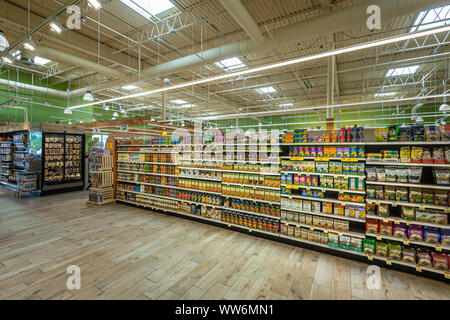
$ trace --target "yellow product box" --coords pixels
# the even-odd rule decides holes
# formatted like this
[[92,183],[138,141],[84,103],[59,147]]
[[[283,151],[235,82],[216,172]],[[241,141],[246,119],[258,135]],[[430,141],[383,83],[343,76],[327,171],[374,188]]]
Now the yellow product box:
[[249,188],[249,198],[255,198],[255,189],[253,188]]
[[[244,184],[248,184],[249,182],[249,175],[248,174],[244,174],[243,177],[243,182]],[[248,171],[247,169],[246,171]]]
[[244,190],[244,197],[248,198],[250,193],[250,188],[249,187],[245,187]]

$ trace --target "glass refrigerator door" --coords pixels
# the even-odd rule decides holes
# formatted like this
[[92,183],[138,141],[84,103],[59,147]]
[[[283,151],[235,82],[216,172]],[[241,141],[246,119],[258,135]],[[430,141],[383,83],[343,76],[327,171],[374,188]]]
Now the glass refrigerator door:
[[44,138],[44,156],[45,154],[44,163],[44,183],[48,185],[58,183],[64,181],[64,134],[52,133],[45,133]]
[[65,137],[65,181],[78,181],[82,179],[82,147],[83,139],[82,135],[66,134]]

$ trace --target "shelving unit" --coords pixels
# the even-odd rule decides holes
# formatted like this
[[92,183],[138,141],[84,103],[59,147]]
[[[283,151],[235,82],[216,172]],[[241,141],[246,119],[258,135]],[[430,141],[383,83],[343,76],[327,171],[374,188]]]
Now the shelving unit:
[[[383,217],[367,212],[366,205],[374,204],[378,205],[383,204],[398,207],[406,206],[426,210],[430,209],[450,213],[449,208],[441,205],[374,199],[366,199],[367,186],[385,186],[430,189],[440,191],[450,191],[448,186],[438,185],[425,181],[420,184],[388,182],[367,181],[367,173],[359,170],[357,174],[353,173],[293,170],[284,170],[285,162],[312,161],[318,163],[338,162],[345,166],[357,163],[366,166],[375,165],[450,167],[450,164],[400,163],[395,162],[366,160],[366,155],[373,148],[428,145],[424,142],[398,143],[383,143],[366,141],[360,142],[328,143],[324,142],[304,143],[281,143],[279,153],[280,162],[259,161],[258,159],[231,160],[224,158],[217,163],[214,159],[200,161],[196,158],[187,158],[177,165],[170,163],[141,162],[143,164],[172,166],[176,168],[175,174],[171,174],[119,169],[117,172],[166,177],[172,176],[178,179],[191,179],[200,183],[221,183],[223,192],[218,192],[168,185],[118,179],[118,182],[145,185],[167,189],[171,196],[121,189],[116,190],[122,195],[117,201],[211,222],[249,232],[255,231],[281,241],[287,240],[319,250],[323,249],[334,254],[342,254],[357,257],[387,265],[396,265],[412,272],[423,272],[431,274],[444,275],[446,279],[450,277],[448,272],[424,266],[418,267],[414,264],[395,260],[363,252],[363,244],[358,249],[358,241],[372,238],[376,241],[393,241],[406,245],[422,246],[444,252],[450,250],[449,245],[437,245],[421,241],[403,240],[397,237],[366,232],[367,219],[374,219],[383,223],[390,222],[394,225],[400,224],[439,228],[449,228],[449,224],[443,224],[403,219],[397,216]],[[246,182],[239,175],[253,175],[270,177],[281,180],[283,174],[291,174],[322,178],[356,179],[360,183],[364,183],[364,187],[359,189],[339,188],[297,184],[293,183],[280,183],[278,187]],[[298,146],[357,147],[365,147],[364,156],[352,157],[346,156],[287,156],[290,147]],[[229,194],[228,187],[237,187],[252,190],[280,191],[279,200],[270,200],[265,197],[249,197],[243,193]],[[247,216],[251,224],[262,219],[277,221],[276,232],[264,230],[229,222],[225,219],[240,219],[244,221]],[[346,229],[306,223],[290,218],[291,214],[298,215],[302,214],[316,218],[327,219],[339,224],[346,223]],[[137,196],[147,196],[151,199],[168,201],[177,208],[168,209],[160,206],[141,204],[134,200],[130,200],[126,194]],[[229,205],[234,201],[253,206],[265,205],[279,208],[281,215],[262,213],[256,209],[248,210]],[[319,203],[321,210],[306,210],[296,207],[290,207],[286,201],[298,201],[309,203]],[[191,155],[204,153],[200,149],[207,146],[203,143],[192,143]],[[118,153],[152,154],[150,151],[122,151],[121,146],[138,146],[134,144],[126,145],[120,143]],[[303,196],[301,191],[323,191],[324,197]],[[267,166],[253,171],[251,165],[270,163],[276,171],[270,172]],[[225,221],[200,216],[205,215],[224,215]],[[214,202],[203,202],[201,196],[216,197]],[[244,144],[233,142],[222,145],[236,148]],[[181,197],[183,192],[192,193],[189,197],[195,197],[195,200]],[[430,145],[450,145],[448,141],[430,143]],[[356,248],[349,245],[342,245],[347,241],[355,241]],[[235,181],[227,181],[229,174],[236,174]],[[291,227],[295,228],[295,236],[286,232]],[[325,212],[325,206],[330,206],[334,212]],[[346,194],[352,196],[346,200],[340,198]],[[353,197],[359,196],[358,201],[350,201]],[[325,237],[337,237],[333,242]],[[311,232],[307,237],[300,232]],[[152,146],[152,150],[157,150],[160,146]],[[127,161],[117,161],[119,165]],[[135,160],[129,163],[136,164]]]

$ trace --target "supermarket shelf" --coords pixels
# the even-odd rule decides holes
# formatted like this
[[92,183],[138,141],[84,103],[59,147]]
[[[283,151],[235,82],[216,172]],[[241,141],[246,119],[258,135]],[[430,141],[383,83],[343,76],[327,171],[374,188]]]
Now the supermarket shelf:
[[229,207],[227,207],[221,206],[223,207],[219,207],[224,210],[233,211],[249,214],[265,217],[270,218],[276,219],[280,219],[280,217],[279,216],[275,216],[261,213],[257,212],[250,211],[237,209]]
[[367,232],[366,231],[366,236],[375,237],[373,238],[392,240],[402,242],[405,244],[412,244],[430,247],[434,248],[438,251],[445,250],[450,250],[450,246],[448,246],[437,244],[429,243],[422,241],[417,241],[406,239],[401,238],[387,235],[378,234]]
[[132,171],[122,170],[118,169],[117,171],[119,172],[130,173],[142,174],[151,175],[164,176],[173,177],[176,175],[174,174],[166,174],[156,173],[144,172]]
[[366,159],[367,158],[362,158],[342,157],[338,157],[324,156],[318,157],[300,156],[296,157],[288,156],[282,156],[279,158],[284,159],[286,159],[292,161],[314,160],[317,161],[335,161],[352,162],[365,161]]
[[446,168],[450,168],[450,164],[444,164],[424,163],[411,163],[397,162],[379,161],[367,160],[365,165],[381,165],[400,166],[407,166],[414,167],[412,166],[431,167]]
[[384,217],[373,215],[367,215],[367,218],[369,218],[381,220],[385,222],[390,221],[394,222],[395,224],[404,223],[408,225],[412,224],[416,225],[420,225],[433,227],[440,228],[446,228],[446,229],[450,228],[450,225],[448,224],[445,225],[441,224],[427,222],[412,220],[408,220],[397,217]]
[[129,153],[146,154],[170,154],[174,151],[116,151],[119,153]]
[[230,170],[222,170],[223,173],[236,173],[251,174],[268,175],[274,175],[278,176],[279,175],[278,171],[277,173],[273,172],[269,172],[255,171],[248,171]]
[[278,187],[272,187],[256,185],[246,184],[239,183],[223,182],[222,180],[222,184],[229,185],[233,185],[247,187],[258,188],[265,189],[276,190],[280,190],[280,188]]
[[221,196],[223,194],[219,192],[216,192],[204,190],[195,189],[186,187],[181,187],[179,188],[185,190],[189,191],[193,191],[205,193],[217,195]]
[[331,176],[335,177],[354,178],[361,178],[365,179],[367,177],[364,175],[353,175],[349,174],[331,173],[322,173],[314,172],[294,171],[284,170],[280,172],[283,173],[287,174],[291,173],[300,174],[308,176],[314,175],[319,176]]
[[280,146],[313,146],[317,145],[332,146],[339,146],[346,145],[353,146],[351,145],[359,146],[372,145],[376,145],[385,146],[386,144],[403,146],[406,145],[449,145],[450,141],[409,141],[405,142],[393,141],[388,141],[384,142],[307,142],[285,143],[280,143]]
[[396,201],[386,200],[366,199],[367,204],[368,203],[383,204],[389,204],[395,206],[399,205],[419,208],[424,209],[428,208],[431,209],[445,210],[446,212],[450,212],[450,208],[447,206],[441,206],[429,204],[423,204],[406,202]]
[[184,189],[177,186],[168,185],[158,184],[150,183],[135,181],[125,180],[121,179],[117,179],[118,182],[133,183],[133,184],[146,185],[154,186],[159,187],[171,188],[176,189]]
[[2,181],[0,181],[0,185],[1,184],[10,188],[17,190],[17,186],[13,184]]
[[205,180],[212,181],[221,182],[221,179],[213,178],[209,177],[195,176],[176,175],[176,177],[181,178],[196,179],[201,180]]
[[390,182],[389,182],[367,181],[366,184],[369,185],[373,185],[392,186],[403,187],[422,188],[433,189],[446,190],[450,190],[450,186],[439,185],[431,184],[422,184],[410,183]]
[[349,193],[362,194],[366,194],[366,192],[365,191],[361,191],[345,189],[329,188],[317,186],[312,186],[294,185],[290,185],[282,184],[281,186],[286,188],[289,189],[298,189],[300,188],[309,190],[312,189],[316,190],[320,190],[324,192],[327,191],[343,193]]
[[365,239],[365,234],[361,233],[346,231],[342,231],[331,229],[315,226],[291,221],[281,220],[282,222],[300,227],[308,228],[312,231],[317,230],[322,231],[326,233],[330,232],[333,233],[337,233],[339,236],[344,235],[361,238],[361,239]]
[[163,199],[176,201],[180,201],[180,199],[178,198],[163,196],[152,194],[147,193],[143,192],[139,192],[122,189],[117,189],[117,191],[126,192],[137,194],[139,194],[151,197],[159,198]]
[[417,272],[426,271],[443,275],[447,278],[450,278],[450,271],[446,271],[438,269],[436,269],[430,266],[420,266],[416,264],[408,263],[406,262],[389,259],[388,258],[374,255],[369,256],[372,257],[369,259],[374,259],[387,262],[385,263],[388,264],[393,264],[414,268]]
[[249,198],[237,196],[231,195],[220,194],[224,197],[229,198],[234,198],[242,200],[246,200],[250,201],[259,202],[267,203],[271,204],[280,205],[280,202],[274,201],[270,201],[261,199]]
[[314,146],[318,145],[329,146],[341,146],[345,145],[354,146],[363,146],[367,144],[364,142],[296,142],[294,143],[280,143],[281,146]]
[[205,168],[193,167],[179,166],[179,169],[197,170],[202,171],[215,171],[220,172],[224,171],[224,170],[217,168]]
[[307,200],[314,201],[328,202],[337,203],[343,205],[366,206],[365,205],[365,203],[361,203],[348,201],[342,201],[337,199],[325,198],[310,197],[297,195],[293,195],[281,194],[282,197],[290,198],[295,199]]
[[345,220],[357,222],[361,223],[365,223],[367,221],[364,219],[362,219],[345,216],[341,216],[332,214],[327,214],[318,212],[314,212],[301,210],[297,210],[284,208],[282,206],[281,210],[307,214],[325,217],[329,218]]
[[162,165],[170,165],[177,166],[177,164],[175,163],[170,163],[154,162],[147,162],[131,161],[125,161],[119,160],[116,162],[120,163],[124,163],[141,164],[145,164]]
[[202,206],[212,207],[213,208],[217,208],[221,209],[223,207],[220,205],[216,205],[207,203],[192,201],[183,199],[179,199],[178,201],[188,203],[194,204]]
[[331,246],[318,242],[303,239],[285,235],[282,235],[281,233],[280,237],[302,243],[309,244],[314,246],[318,246],[337,251],[343,252],[360,256],[366,256],[366,254],[362,252],[351,250],[349,250],[337,247]]

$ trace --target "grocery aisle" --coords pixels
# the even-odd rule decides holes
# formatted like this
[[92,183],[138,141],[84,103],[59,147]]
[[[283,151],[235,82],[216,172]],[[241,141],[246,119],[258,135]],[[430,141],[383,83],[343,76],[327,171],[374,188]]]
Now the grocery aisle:
[[[161,214],[125,205],[112,205],[99,208],[87,208],[84,203],[88,195],[83,191],[30,199],[16,200],[9,189],[0,187],[0,299],[265,299],[450,299],[450,286],[445,283],[414,275],[381,268],[382,290],[368,290],[365,281],[367,264],[316,252],[193,221]],[[69,291],[66,287],[67,274],[65,269],[70,265],[78,265],[81,269],[81,289]]]

